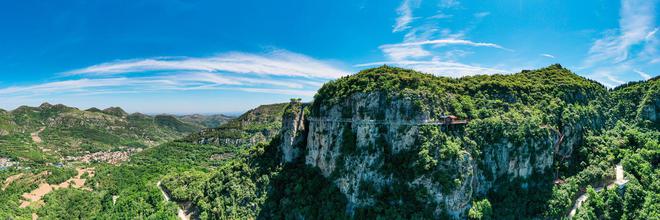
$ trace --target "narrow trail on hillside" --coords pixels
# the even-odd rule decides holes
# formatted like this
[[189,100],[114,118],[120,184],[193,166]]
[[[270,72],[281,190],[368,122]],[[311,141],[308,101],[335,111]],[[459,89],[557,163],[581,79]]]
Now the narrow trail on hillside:
[[37,132],[35,132],[31,133],[31,137],[33,141],[34,142],[38,144],[39,144],[43,142],[40,136],[39,135],[41,132],[45,130],[45,127],[40,128]]
[[[629,181],[625,179],[623,167],[619,164],[618,163],[615,167],[615,172],[616,178],[613,182],[606,186],[608,190],[625,184]],[[568,215],[569,219],[572,219],[576,213],[576,212],[588,198],[588,194],[586,192],[577,198],[572,209],[571,210]],[[604,189],[603,187],[599,187],[594,189],[596,192],[600,192]]]
[[[190,220],[190,214],[186,214],[187,212],[183,210],[179,204],[177,202],[178,216],[181,220]],[[161,185],[161,181],[157,181],[157,186],[162,193],[165,199],[165,201],[171,201],[170,196]]]

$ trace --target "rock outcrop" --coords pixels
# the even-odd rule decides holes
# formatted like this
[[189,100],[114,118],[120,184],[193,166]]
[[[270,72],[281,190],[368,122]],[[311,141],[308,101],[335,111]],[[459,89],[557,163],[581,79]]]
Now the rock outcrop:
[[300,154],[304,149],[307,137],[304,105],[299,101],[293,100],[285,110],[282,122],[282,129],[280,133],[281,142],[280,143],[280,147],[282,151],[283,160],[286,162],[290,162],[299,157]]
[[[574,94],[575,100],[562,100],[563,103],[574,103],[566,108],[572,115],[571,120],[556,119],[566,112],[558,113],[547,111],[540,106],[513,110],[509,105],[520,104],[527,94],[521,95],[507,90],[492,92],[485,97],[448,86],[445,92],[418,93],[421,86],[400,86],[393,90],[379,89],[367,90],[368,86],[381,86],[381,84],[363,84],[359,91],[341,95],[326,95],[322,87],[310,109],[312,114],[306,116],[301,106],[289,107],[292,111],[284,114],[280,148],[283,156],[287,162],[303,159],[306,164],[320,169],[321,173],[335,183],[348,200],[348,212],[382,203],[397,205],[401,200],[382,201],[390,192],[403,190],[422,198],[429,198],[426,204],[432,209],[436,216],[446,215],[464,217],[474,198],[483,197],[500,182],[523,180],[522,188],[527,187],[527,183],[533,175],[553,175],[552,168],[560,161],[571,156],[573,149],[582,142],[585,131],[600,126],[603,122],[594,111],[586,111],[581,108],[589,102],[584,101],[595,94],[588,92]],[[386,77],[407,79],[396,74],[411,74],[407,70],[385,67],[386,73],[374,69],[330,83],[323,87],[332,89],[344,80],[365,80],[354,78],[367,77]],[[473,107],[457,107],[456,102],[475,102],[483,100],[495,99],[504,104],[496,104],[494,113],[474,113]],[[455,123],[446,121],[449,115],[467,115],[463,112],[468,112],[469,122]],[[565,70],[560,67],[551,67],[550,71],[556,71],[563,75]],[[440,82],[461,83],[447,79],[439,78]],[[412,72],[413,76],[428,77],[422,74]],[[373,83],[387,83],[375,79]],[[553,123],[554,118],[560,123]]]

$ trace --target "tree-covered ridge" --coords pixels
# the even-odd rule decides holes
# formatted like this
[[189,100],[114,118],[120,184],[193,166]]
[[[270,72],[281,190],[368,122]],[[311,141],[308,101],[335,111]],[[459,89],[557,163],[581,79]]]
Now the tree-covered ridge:
[[45,103],[37,107],[22,106],[12,111],[0,111],[0,156],[21,162],[25,165],[34,164],[56,163],[61,161],[68,156],[75,156],[102,151],[110,151],[122,148],[144,148],[180,138],[187,134],[203,129],[195,125],[183,122],[171,116],[164,115],[152,116],[137,113],[129,114],[117,107],[100,110],[94,108],[85,111],[59,104],[55,105]]
[[[614,88],[610,94],[610,120],[612,125],[607,127],[602,134],[589,137],[587,146],[581,150],[580,154],[587,158],[587,162],[592,164],[601,163],[617,163],[622,165],[625,172],[626,184],[619,187],[605,189],[597,192],[594,185],[582,185],[581,189],[585,191],[589,197],[575,215],[575,219],[658,219],[660,215],[660,173],[660,128],[657,117],[660,104],[660,78],[656,77],[650,80],[630,83]],[[556,204],[560,203],[562,196],[572,192],[564,187],[553,190],[555,195],[551,200]],[[567,207],[570,203],[566,199],[562,200]],[[582,175],[586,170],[581,172],[577,176]],[[574,188],[573,193],[578,189]]]
[[[507,75],[474,76],[457,79],[438,77],[409,70],[386,66],[362,71],[326,84],[315,97],[311,113],[313,117],[324,118],[337,112],[336,106],[341,106],[342,118],[362,118],[365,110],[346,108],[353,103],[368,96],[363,94],[380,94],[387,97],[387,101],[378,105],[389,107],[384,109],[366,109],[369,118],[381,119],[385,116],[392,118],[392,114],[410,114],[416,112],[430,112],[429,120],[441,115],[454,115],[471,120],[465,127],[465,133],[449,134],[449,138],[432,138],[422,139],[421,148],[392,155],[393,161],[383,160],[384,165],[396,161],[391,170],[395,171],[395,177],[404,177],[409,174],[424,175],[415,164],[430,170],[439,165],[439,161],[460,161],[447,156],[446,152],[460,152],[453,155],[466,155],[479,156],[478,166],[487,170],[491,168],[483,165],[500,143],[510,143],[513,148],[509,157],[520,155],[531,157],[532,163],[536,163],[538,155],[550,150],[555,156],[555,162],[549,170],[533,170],[532,176],[524,178],[498,178],[492,190],[485,197],[491,201],[496,218],[530,218],[542,216],[558,218],[566,214],[580,192],[590,185],[602,183],[612,176],[612,166],[624,158],[615,151],[608,151],[605,142],[618,143],[617,137],[609,138],[604,142],[595,142],[599,137],[612,136],[611,132],[601,134],[620,123],[657,129],[658,101],[657,78],[610,91],[597,82],[583,78],[556,64],[546,68]],[[393,111],[389,103],[402,100],[413,103],[415,111],[411,112],[404,109]],[[459,183],[463,180],[444,165],[444,177]],[[354,155],[356,150],[344,151],[344,147],[351,144],[340,144],[342,154],[339,167],[343,165],[346,155]],[[653,152],[657,151],[657,141],[644,144]],[[627,91],[637,98],[620,97],[621,91]],[[406,218],[413,217],[400,211],[396,216]],[[394,216],[376,212],[371,217]],[[382,200],[392,209],[394,200]],[[358,159],[373,155],[358,152]],[[624,111],[617,111],[616,105],[629,107]],[[657,160],[646,151],[646,160]],[[560,195],[565,196],[560,204],[555,198]],[[383,129],[390,139],[392,130]],[[452,145],[459,145],[458,151],[452,151]],[[397,118],[415,121],[402,115]],[[388,196],[403,199],[395,193]],[[380,210],[378,205],[367,210]],[[533,147],[545,145],[552,149]],[[498,177],[486,174],[486,179]],[[417,212],[423,211],[424,207],[417,207]],[[441,132],[431,137],[442,137]],[[404,200],[407,205],[415,200]],[[553,186],[553,181],[559,181],[559,185]],[[404,188],[393,189],[401,193]]]
[[626,84],[615,88],[611,93],[611,98],[610,100],[612,120],[625,120],[633,122],[638,122],[646,126],[655,126],[656,129],[660,129],[660,120],[657,118],[660,117],[660,77],[656,77],[645,81],[635,82]]
[[[342,166],[349,155],[356,157],[383,150],[382,169],[378,171],[399,178],[415,179],[421,176],[428,176],[449,191],[453,190],[465,180],[462,174],[453,169],[468,154],[480,159],[494,153],[495,145],[504,141],[513,143],[512,157],[532,157],[540,150],[551,153],[554,149],[539,149],[531,146],[547,146],[551,148],[557,142],[551,137],[559,135],[557,131],[569,131],[581,141],[588,132],[597,132],[603,125],[603,104],[607,97],[607,91],[602,85],[578,76],[556,65],[547,68],[510,75],[479,76],[454,79],[434,76],[398,68],[384,67],[367,70],[324,85],[312,105],[312,116],[321,118],[330,113],[327,107],[337,104],[353,105],[351,96],[361,93],[384,93],[388,100],[403,99],[414,103],[419,111],[432,111],[438,116],[442,114],[452,114],[471,119],[463,131],[447,132],[432,126],[424,126],[420,128],[422,138],[418,148],[398,152],[388,151],[387,137],[379,138],[371,148],[356,148],[356,134],[348,124],[340,135],[345,141],[336,143],[342,155],[338,166]],[[280,173],[293,172],[291,169],[306,170],[302,176],[290,174],[287,182],[269,184],[273,174],[250,164],[255,159],[247,159],[242,162],[228,163],[227,167],[210,176],[196,176],[194,183],[177,180],[191,178],[171,177],[170,187],[176,192],[188,192],[185,185],[202,186],[203,190],[195,190],[184,199],[196,201],[210,219],[243,216],[261,216],[265,213],[291,212],[310,218],[318,218],[318,213],[299,211],[326,207],[345,207],[346,202],[340,199],[309,204],[305,202],[311,198],[337,198],[337,191],[310,191],[318,187],[304,184],[304,178],[318,178],[320,172],[299,160],[286,164],[276,163]],[[552,191],[553,175],[571,175],[583,168],[569,161],[552,164],[553,170],[535,170],[530,178],[503,178],[495,183],[495,191],[479,198],[479,208],[470,211],[470,216],[476,218],[528,218],[543,215],[547,200]],[[418,218],[449,217],[435,210],[424,188],[409,185],[402,180],[382,189],[371,187],[369,182],[361,183],[360,192],[376,199],[375,205],[352,210],[340,208],[323,214],[328,215],[346,214],[355,218]],[[342,112],[343,118],[360,117],[362,113],[378,119],[391,109],[381,107],[376,110]],[[336,183],[345,171],[337,170],[323,182]],[[259,153],[260,157],[274,159],[280,157],[279,152],[268,150]],[[284,197],[269,203],[264,190]]]
[[198,114],[192,114],[194,115],[189,115],[175,116],[180,120],[191,124],[195,124],[201,127],[210,128],[216,128],[234,118],[234,117],[221,114],[206,115]]
[[246,145],[253,145],[260,142],[267,142],[278,133],[282,125],[282,115],[288,103],[280,103],[276,104],[262,105],[254,109],[250,110],[238,117],[230,120],[216,128],[205,129],[201,132],[193,133],[183,139],[188,142],[208,144],[241,146]]
[[575,74],[560,65],[556,64],[548,67],[536,70],[526,70],[519,73],[502,75],[503,74],[469,76],[461,78],[440,77],[411,70],[394,67],[384,66],[361,71],[356,74],[348,76],[326,83],[318,92],[315,97],[313,114],[317,114],[319,105],[331,105],[339,102],[349,96],[356,93],[383,92],[391,96],[412,96],[418,98],[436,97],[440,95],[468,95],[476,98],[489,99],[494,101],[499,100],[512,103],[521,103],[527,105],[556,98],[568,103],[580,103],[584,104],[589,101],[603,99],[607,93],[607,89],[598,83]]

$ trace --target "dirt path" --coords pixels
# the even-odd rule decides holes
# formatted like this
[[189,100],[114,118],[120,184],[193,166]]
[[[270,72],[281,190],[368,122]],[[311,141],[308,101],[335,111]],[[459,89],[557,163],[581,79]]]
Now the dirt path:
[[43,142],[39,135],[44,129],[45,131],[45,127],[42,127],[41,129],[36,132],[31,133],[31,137],[33,141],[34,142],[38,144],[42,143]]
[[[183,210],[179,204],[177,204],[178,210],[178,217],[182,220],[190,220],[190,214],[186,214],[186,211]],[[171,200],[169,194],[165,191],[161,185],[161,181],[157,182],[157,187],[159,188],[163,195],[165,199],[165,201],[169,201]]]
[[7,187],[16,180],[21,178],[24,174],[22,173],[18,174],[12,176],[9,176],[4,182],[2,189],[2,191],[6,190]]
[[[622,166],[618,164],[615,167],[615,172],[616,178],[614,182],[608,185],[607,184],[607,189],[611,189],[625,184],[629,181],[624,178],[624,171]],[[573,208],[571,210],[568,215],[569,219],[572,219],[576,213],[577,209],[578,209],[582,206],[583,202],[587,200],[589,195],[585,193],[580,196],[579,196],[574,204]],[[594,189],[597,193],[603,190],[603,187],[599,187]]]
[[[38,188],[29,193],[25,193],[22,195],[23,199],[21,202],[20,208],[24,208],[29,206],[34,203],[42,203],[41,199],[47,194],[51,192],[56,189],[72,187],[75,188],[83,188],[86,181],[86,179],[81,178],[86,172],[91,178],[94,174],[94,168],[77,168],[78,174],[68,180],[56,185],[52,185],[47,183],[43,183],[39,184]],[[86,190],[91,190],[90,188]]]

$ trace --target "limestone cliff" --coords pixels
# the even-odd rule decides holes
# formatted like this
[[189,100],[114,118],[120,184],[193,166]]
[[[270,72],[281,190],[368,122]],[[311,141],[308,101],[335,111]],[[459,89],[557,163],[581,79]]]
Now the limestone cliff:
[[[335,183],[348,200],[348,213],[385,203],[393,207],[404,206],[406,202],[418,202],[438,216],[463,217],[474,198],[482,198],[499,183],[522,179],[521,189],[533,183],[532,175],[554,176],[554,168],[564,166],[562,162],[571,157],[573,148],[582,143],[585,132],[602,126],[603,121],[598,109],[589,107],[606,93],[605,89],[558,66],[552,66],[544,69],[505,76],[500,75],[458,79],[436,77],[398,68],[384,67],[368,70],[324,85],[311,106],[291,105],[283,120],[281,151],[287,163],[302,158],[306,164],[320,169],[321,173]],[[557,92],[539,97],[531,86],[543,85],[542,89]]]
[[306,130],[305,111],[304,105],[297,100],[293,100],[285,110],[282,122],[282,129],[280,133],[280,148],[282,152],[282,157],[285,162],[290,162],[299,157],[300,153],[305,149],[301,149],[305,146],[307,134]]

